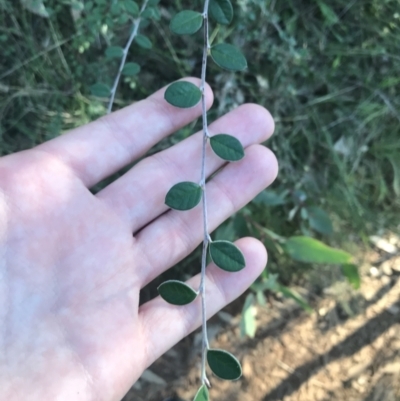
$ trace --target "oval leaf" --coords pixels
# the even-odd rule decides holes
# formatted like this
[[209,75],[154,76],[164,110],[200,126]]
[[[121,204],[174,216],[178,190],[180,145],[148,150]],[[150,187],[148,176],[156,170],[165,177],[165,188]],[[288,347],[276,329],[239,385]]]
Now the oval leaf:
[[213,46],[211,49],[211,56],[215,63],[222,68],[232,71],[241,71],[247,68],[247,63],[246,59],[239,49],[232,45],[223,43]]
[[176,280],[171,280],[163,283],[158,287],[158,291],[161,297],[167,302],[174,305],[185,305],[191,303],[197,296],[197,292],[192,289],[191,287],[184,283]]
[[196,105],[200,102],[201,98],[201,92],[199,88],[193,84],[189,82],[185,81],[180,81],[172,84],[168,87],[165,93],[164,97],[167,102],[176,107],[183,108],[188,108],[192,107]]
[[210,367],[213,373],[218,377],[225,380],[236,380],[240,378],[242,374],[241,366],[238,360],[231,354],[226,351],[222,350],[211,349],[207,351],[207,360]]
[[120,58],[123,56],[124,52],[123,48],[122,47],[114,46],[110,46],[112,47],[108,47],[105,52],[106,57],[110,59],[116,58]]
[[152,43],[149,38],[144,35],[139,34],[139,35],[136,36],[135,40],[138,45],[143,48],[147,49],[151,49],[152,47]]
[[140,10],[138,5],[135,1],[131,0],[124,0],[123,4],[124,4],[126,11],[130,14],[134,16],[136,16],[139,14],[139,10]]
[[139,64],[132,62],[128,63],[127,62],[123,69],[122,74],[126,76],[132,76],[137,75],[140,71],[141,68],[140,68]]
[[302,236],[296,236],[288,239],[285,244],[285,250],[294,260],[302,262],[333,264],[345,264],[349,263],[352,257],[349,253],[341,250],[332,248],[313,238]]
[[232,272],[236,272],[242,270],[245,266],[245,261],[244,257],[242,253],[238,247],[232,243],[228,241],[212,241],[209,246],[211,258],[215,264],[220,268],[226,271]]
[[203,16],[198,12],[191,11],[189,10],[185,10],[180,12],[173,17],[170,23],[170,30],[175,33],[181,35],[188,35],[196,33],[201,27],[203,23]]
[[96,83],[90,87],[90,90],[93,95],[97,97],[107,97],[110,95],[111,89],[106,84],[100,83]]
[[357,266],[353,264],[345,264],[341,266],[341,269],[343,274],[351,285],[352,285],[354,289],[358,289],[360,288],[361,280],[358,270]]
[[238,161],[244,157],[244,150],[242,145],[239,140],[232,136],[225,134],[219,134],[210,138],[210,144],[214,152],[221,158],[228,161]]
[[208,389],[206,385],[202,385],[196,394],[193,401],[209,401],[209,394]]
[[307,217],[309,221],[311,228],[318,232],[323,234],[330,235],[333,233],[333,228],[332,223],[328,215],[325,211],[318,207],[311,206],[306,209],[307,213]]
[[200,202],[202,195],[202,188],[198,184],[191,182],[182,182],[173,186],[168,192],[165,199],[165,204],[171,208],[177,210],[189,210],[193,208]]
[[221,24],[226,25],[230,24],[233,18],[233,8],[231,2],[228,0],[211,0],[209,7],[209,12],[211,16],[217,23]]

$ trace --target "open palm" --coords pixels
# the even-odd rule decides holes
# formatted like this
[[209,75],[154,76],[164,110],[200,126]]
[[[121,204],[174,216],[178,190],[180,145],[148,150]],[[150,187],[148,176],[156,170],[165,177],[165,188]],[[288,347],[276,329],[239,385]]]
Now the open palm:
[[[165,194],[177,181],[200,181],[201,134],[196,134],[169,149],[142,160],[127,173],[94,196],[88,188],[137,159],[160,140],[201,115],[201,106],[186,110],[175,109],[163,100],[164,88],[145,100],[30,150],[0,158],[0,387],[3,399],[8,401],[35,400],[74,400],[119,401],[147,366],[200,324],[200,304],[198,300],[185,307],[172,306],[157,298],[139,307],[139,292],[142,287],[190,253],[203,240],[201,206],[186,212],[169,211],[164,203]],[[215,228],[273,181],[277,173],[276,159],[268,149],[258,144],[266,140],[273,132],[273,121],[266,110],[256,105],[244,105],[221,118],[210,126],[210,134],[225,132],[236,136],[247,149],[243,161],[227,165],[207,184],[210,228]],[[266,254],[263,244],[247,237],[237,242],[245,256],[247,268],[231,275],[210,265],[207,270],[207,302],[209,317],[238,296],[250,285],[265,266]],[[210,152],[207,158],[208,176],[219,169],[224,163]],[[200,278],[194,277],[191,281],[195,287]],[[213,97],[209,88],[207,98]]]

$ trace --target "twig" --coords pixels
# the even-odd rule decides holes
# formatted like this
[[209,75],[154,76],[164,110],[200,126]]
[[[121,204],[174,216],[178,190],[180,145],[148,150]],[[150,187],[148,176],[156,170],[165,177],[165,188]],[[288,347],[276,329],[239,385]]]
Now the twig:
[[121,76],[127,57],[130,47],[134,39],[137,35],[139,27],[141,20],[141,15],[147,6],[149,0],[145,0],[140,11],[138,18],[134,19],[131,34],[125,47],[123,50],[123,54],[119,68],[118,73],[115,79],[114,84],[111,90],[111,94],[109,104],[107,110],[107,114],[111,113],[118,86]]
[[200,291],[202,302],[202,353],[201,376],[201,382],[209,387],[211,387],[206,375],[206,357],[209,346],[207,331],[206,301],[205,296],[205,284],[207,251],[210,240],[208,229],[207,207],[206,192],[206,174],[205,169],[206,147],[209,136],[207,120],[206,99],[205,93],[207,60],[209,48],[209,35],[208,14],[209,0],[205,0],[203,13],[204,25],[204,42],[201,77],[201,87],[202,97],[201,101],[202,107],[203,133],[202,161],[201,164],[201,179],[200,184],[203,190],[202,205],[203,203],[203,224],[204,234],[202,256]]

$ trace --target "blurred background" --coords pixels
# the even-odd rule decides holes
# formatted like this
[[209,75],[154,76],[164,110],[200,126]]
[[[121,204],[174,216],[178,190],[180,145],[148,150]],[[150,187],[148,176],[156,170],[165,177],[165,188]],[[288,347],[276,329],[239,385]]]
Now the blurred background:
[[[268,268],[247,293],[210,321],[210,336],[214,344],[236,353],[242,361],[245,375],[240,382],[226,384],[214,379],[210,398],[221,400],[376,400],[400,401],[400,260],[399,256],[400,162],[400,0],[238,0],[233,2],[235,17],[230,26],[219,26],[215,41],[232,43],[241,48],[250,64],[245,73],[224,72],[210,62],[206,78],[216,94],[210,121],[245,102],[256,102],[269,109],[276,122],[275,136],[266,144],[277,154],[281,172],[275,183],[213,233],[213,238],[233,240],[247,234],[260,238],[269,250]],[[125,46],[141,3],[130,0],[0,0],[0,156],[27,149],[106,114],[109,92],[118,70],[120,55],[117,49]],[[140,25],[140,40],[133,43],[128,56],[130,67],[123,73],[113,109],[121,108],[145,97],[172,81],[185,76],[200,76],[203,35],[179,36],[171,34],[168,27],[171,17],[182,9],[202,10],[203,1],[150,0]],[[133,387],[126,400],[192,400],[198,384],[198,334],[193,334],[155,363]],[[155,296],[157,285],[168,277],[185,279],[199,271],[199,255],[197,251],[143,290],[142,303]],[[159,144],[150,153],[158,152],[192,134],[202,125],[197,121]],[[95,187],[94,192],[125,172],[121,172]]]

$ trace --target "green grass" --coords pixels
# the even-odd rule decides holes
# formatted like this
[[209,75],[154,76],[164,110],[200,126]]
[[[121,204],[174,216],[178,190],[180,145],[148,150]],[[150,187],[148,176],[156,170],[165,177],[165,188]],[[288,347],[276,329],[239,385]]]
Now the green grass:
[[[216,103],[210,114],[211,120],[244,102],[258,102],[270,110],[276,121],[276,134],[268,144],[277,154],[280,164],[280,175],[273,187],[276,196],[285,195],[284,200],[274,207],[271,203],[252,203],[227,225],[230,235],[256,234],[262,237],[271,250],[271,269],[279,270],[283,262],[273,240],[259,231],[258,226],[265,227],[285,237],[302,233],[315,236],[333,244],[345,246],[349,232],[361,240],[382,228],[398,229],[396,217],[400,211],[400,127],[400,56],[398,50],[400,39],[400,13],[397,0],[287,0],[240,0],[235,3],[235,18],[232,26],[220,28],[218,40],[227,40],[243,48],[249,63],[248,71],[238,74],[224,73],[211,66],[208,73],[208,81],[216,90]],[[104,114],[106,103],[91,96],[90,88],[101,76],[102,83],[111,84],[116,74],[117,61],[106,59],[104,52],[108,45],[125,45],[131,24],[122,13],[112,14],[106,1],[94,0],[94,8],[74,19],[71,13],[71,4],[79,2],[50,0],[44,2],[50,13],[50,18],[42,18],[22,7],[19,1],[0,0],[0,38],[2,62],[0,68],[0,154],[6,154],[31,147]],[[142,71],[137,77],[123,79],[118,92],[115,107],[122,107],[146,96],[165,84],[184,75],[199,75],[201,66],[201,35],[179,38],[168,31],[169,17],[182,8],[199,8],[201,3],[177,0],[173,2],[161,1],[162,18],[140,28],[154,43],[150,52],[133,45],[129,60],[140,64]],[[334,224],[335,234],[330,238],[322,236],[311,230],[300,210],[304,205],[320,207],[327,212]],[[156,150],[163,148],[190,134],[187,128],[177,136],[166,140]],[[287,280],[297,268],[297,264],[287,264]]]

